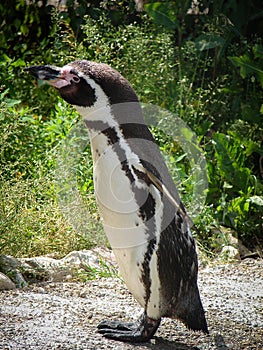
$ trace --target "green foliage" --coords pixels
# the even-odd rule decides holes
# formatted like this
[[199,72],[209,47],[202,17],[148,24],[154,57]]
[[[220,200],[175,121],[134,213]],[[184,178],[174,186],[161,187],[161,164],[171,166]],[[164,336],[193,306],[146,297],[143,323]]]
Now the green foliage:
[[175,15],[173,15],[171,8],[171,6],[172,2],[152,2],[154,3],[149,3],[145,5],[145,9],[149,15],[153,18],[156,23],[162,25],[167,29],[173,32],[174,30],[178,28],[178,22]]
[[247,54],[242,55],[238,57],[229,57],[230,61],[234,64],[233,65],[240,68],[240,74],[243,79],[249,76],[253,75],[257,77],[262,88],[263,88],[263,55],[263,46],[261,45],[256,44],[253,48],[253,52],[254,58],[252,58]]
[[174,53],[171,35],[166,32],[158,32],[156,27],[152,24],[150,28],[146,18],[144,23],[140,25],[132,24],[124,26],[114,26],[104,15],[95,21],[89,17],[86,18],[86,24],[82,27],[86,37],[82,44],[86,47],[79,53],[79,57],[87,57],[92,60],[101,62],[105,62],[113,66],[121,72],[131,83],[143,102],[150,102],[164,106],[174,101],[171,91],[174,79]]
[[251,172],[248,168],[244,166],[244,162],[246,158],[245,147],[242,143],[237,137],[237,135],[233,135],[234,137],[220,133],[215,133],[213,137],[215,152],[217,163],[218,171],[221,179],[226,182],[226,186],[230,187],[234,187],[234,191],[239,191],[240,189],[243,193],[247,193]]
[[[251,101],[250,104],[246,104],[244,110],[243,114],[246,119],[256,121],[261,124],[262,122],[263,106],[262,102],[263,90],[263,46],[260,44],[255,44],[252,48],[252,54],[247,53],[239,56],[233,56],[228,58],[234,66],[240,68],[240,76],[247,81],[249,77],[251,81],[256,87],[255,81],[257,80],[262,88],[260,89],[254,89],[253,93],[254,97]],[[257,98],[257,94],[262,98],[256,102],[256,106],[254,102]]]
[[25,257],[41,255],[52,253],[59,257],[63,257],[72,250],[88,249],[95,244],[98,244],[93,234],[89,231],[85,234],[77,232],[73,229],[62,215],[61,209],[56,202],[56,194],[54,190],[53,178],[49,177],[42,177],[34,180],[28,179],[24,180],[19,178],[8,181],[5,177],[0,177],[0,246],[1,254],[9,254],[19,257]]
[[83,265],[82,263],[82,268],[80,271],[79,269],[76,271],[75,278],[80,281],[85,282],[89,280],[93,280],[99,278],[108,278],[110,277],[115,278],[119,277],[117,270],[112,266],[111,266],[106,262],[102,259],[100,259],[100,264],[99,268],[95,268],[90,266],[91,265]]
[[[61,213],[61,198],[57,197],[58,183],[58,162],[64,142],[73,131],[78,116],[48,85],[34,84],[32,78],[23,72],[24,66],[44,63],[62,65],[76,58],[82,58],[105,62],[118,69],[131,83],[143,102],[155,104],[172,111],[186,122],[196,134],[206,156],[209,185],[206,203],[197,221],[206,252],[219,251],[218,246],[224,244],[220,225],[232,228],[245,243],[252,248],[262,244],[263,187],[262,182],[262,89],[263,85],[262,46],[262,5],[255,0],[241,4],[239,0],[223,1],[203,1],[197,9],[191,1],[148,2],[145,6],[145,13],[136,13],[133,0],[121,1],[67,1],[67,7],[58,9],[46,5],[46,1],[39,3],[12,0],[9,6],[0,5],[0,82],[0,150],[0,183],[0,243],[2,252],[23,256],[49,253],[59,250],[62,255],[73,249],[86,248],[97,242],[103,242],[99,233],[97,240],[91,232],[100,233],[100,228],[93,224],[98,218],[93,192],[91,154],[88,146],[72,166],[77,186],[93,220],[82,230],[73,231]],[[186,153],[175,140],[162,132],[161,125],[151,128],[173,176],[178,182],[183,199],[187,203],[191,202],[190,195],[196,180]],[[63,188],[63,180],[58,187]]]
[[[63,215],[57,199],[58,194],[54,185],[57,180],[55,169],[57,169],[58,154],[61,144],[76,121],[76,113],[69,109],[64,101],[59,101],[52,112],[49,120],[45,120],[28,108],[21,108],[20,101],[12,100],[4,97],[2,92],[2,97],[5,101],[0,106],[0,130],[3,136],[0,142],[1,149],[0,160],[1,167],[0,178],[0,252],[16,256],[31,256],[58,252],[59,256],[63,256],[73,250],[86,249],[100,242],[105,242],[97,232],[95,236],[92,232],[93,221],[86,223],[86,229],[78,232],[74,231]],[[94,205],[94,198],[90,198],[89,206]],[[79,164],[78,170],[83,172],[83,165]],[[84,189],[80,183],[80,190],[84,193]],[[85,163],[85,169],[89,166]]]
[[239,232],[241,237],[256,237],[260,238],[262,230],[261,219],[263,212],[263,186],[254,174],[252,168],[248,167],[250,156],[256,153],[262,157],[263,151],[256,142],[243,138],[239,134],[229,131],[227,135],[218,132],[213,135],[213,154],[214,162],[209,164],[210,168],[210,176],[213,175],[213,179],[210,178],[210,184],[208,198],[208,202],[217,203],[215,210],[215,216],[220,224],[236,229]]
[[[0,28],[1,32],[0,39],[0,45],[1,49],[0,51],[5,50],[7,55],[9,56],[17,55],[16,58],[20,57],[27,51],[37,47],[38,41],[48,36],[49,30],[49,26],[51,25],[49,13],[50,7],[46,6],[46,1],[43,1],[43,6],[39,6],[39,3],[33,1],[27,2],[23,0],[10,0],[7,2],[1,2],[0,7]],[[41,25],[44,21],[45,26]]]
[[4,101],[0,106],[0,133],[5,136],[0,139],[1,153],[0,161],[1,169],[1,173],[9,179],[16,175],[25,178],[31,177],[34,178],[49,171],[54,161],[53,157],[50,153],[52,149],[54,150],[59,141],[66,136],[68,131],[74,122],[76,115],[72,113],[71,109],[67,108],[65,102],[60,102],[47,120],[42,116],[34,113],[34,111],[21,105],[19,100],[10,99],[5,97],[8,93],[8,89],[0,95]]

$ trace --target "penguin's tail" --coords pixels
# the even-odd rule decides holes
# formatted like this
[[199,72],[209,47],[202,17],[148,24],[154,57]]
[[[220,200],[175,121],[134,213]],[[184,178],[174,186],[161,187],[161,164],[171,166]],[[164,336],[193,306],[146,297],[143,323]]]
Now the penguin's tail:
[[182,320],[187,327],[192,330],[197,331],[202,331],[207,334],[209,334],[209,332],[206,319],[205,316],[204,310],[203,309],[200,313],[200,310],[198,315],[198,313],[188,315],[186,318],[182,319]]
[[190,329],[196,331],[202,331],[207,334],[209,334],[209,332],[206,319],[205,314],[200,297],[198,289],[191,291],[184,299],[177,310],[177,317]]

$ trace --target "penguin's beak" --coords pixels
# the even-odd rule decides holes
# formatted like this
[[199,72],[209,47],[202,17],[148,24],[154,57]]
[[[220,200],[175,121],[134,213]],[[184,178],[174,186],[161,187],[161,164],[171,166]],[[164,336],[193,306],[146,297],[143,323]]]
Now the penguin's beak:
[[46,81],[52,85],[52,81],[62,78],[61,76],[61,72],[60,68],[54,66],[46,65],[43,65],[39,66],[33,66],[25,68],[25,71],[29,72],[30,74],[38,79]]
[[46,82],[50,85],[58,89],[60,89],[71,84],[71,79],[68,75],[66,71],[63,72],[63,68],[56,67],[56,66],[47,65],[43,65],[41,66],[33,66],[25,68],[25,71],[29,72],[30,74],[38,79],[42,80]]

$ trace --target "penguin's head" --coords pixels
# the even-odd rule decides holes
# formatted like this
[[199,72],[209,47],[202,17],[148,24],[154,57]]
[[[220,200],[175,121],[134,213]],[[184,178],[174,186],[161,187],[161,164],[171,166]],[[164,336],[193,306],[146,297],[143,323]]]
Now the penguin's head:
[[79,60],[70,63],[61,68],[50,65],[32,66],[25,69],[30,73],[30,74],[39,79],[45,81],[50,85],[55,87],[59,92],[62,98],[69,103],[77,107],[90,107],[96,104],[100,106],[107,104],[114,104],[126,102],[138,102],[138,99],[134,91],[127,80],[120,75],[116,70],[105,64],[84,60]]

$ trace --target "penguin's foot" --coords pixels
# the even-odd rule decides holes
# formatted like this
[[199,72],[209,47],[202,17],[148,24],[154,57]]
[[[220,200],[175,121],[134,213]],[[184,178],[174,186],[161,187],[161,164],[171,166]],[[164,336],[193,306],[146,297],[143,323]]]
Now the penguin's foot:
[[145,342],[151,339],[160,325],[160,319],[156,320],[151,319],[144,313],[140,318],[138,323],[123,322],[117,321],[103,321],[98,325],[99,333],[103,334],[104,337],[111,339],[127,342]]

